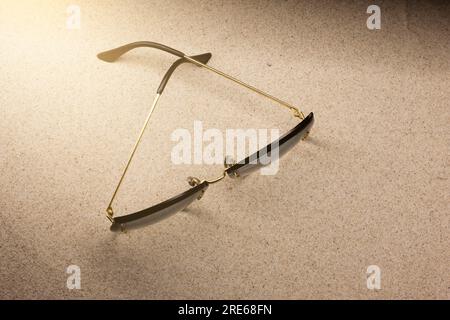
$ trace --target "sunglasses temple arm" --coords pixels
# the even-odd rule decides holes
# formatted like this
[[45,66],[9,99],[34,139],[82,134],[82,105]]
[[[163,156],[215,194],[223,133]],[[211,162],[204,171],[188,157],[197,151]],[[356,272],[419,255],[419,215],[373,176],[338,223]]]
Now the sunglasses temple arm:
[[[113,62],[126,53],[134,49],[143,47],[147,47],[161,50],[172,54],[179,57],[179,59],[173,63],[164,76],[157,91],[158,94],[162,94],[166,86],[168,81],[173,73],[177,67],[183,63],[191,63],[193,62],[185,58],[185,54],[177,50],[161,44],[153,42],[145,41],[141,41],[132,43],[113,49],[99,53],[97,56],[100,59],[107,62]],[[207,64],[211,57],[211,53],[207,53],[203,54],[189,57],[193,60],[199,62],[203,65]]]
[[[113,62],[119,58],[122,55],[135,48],[142,47],[149,47],[159,49],[173,54],[181,58],[174,62],[164,76],[158,88],[157,93],[152,104],[151,108],[133,148],[123,172],[107,208],[107,216],[112,223],[114,213],[112,205],[126,174],[147,126],[158,101],[175,69],[180,65],[187,62],[191,63],[191,61],[186,59],[185,58],[183,53],[169,47],[157,43],[149,42],[136,42],[124,46],[100,53],[97,55],[99,59],[109,62]],[[193,61],[198,61],[203,64],[207,63],[211,57],[211,53],[202,54],[190,57]]]
[[140,42],[135,42],[113,49],[99,53],[97,57],[103,61],[112,62],[116,61],[119,57],[131,50],[142,47],[147,47],[161,50],[182,58],[186,55],[185,54],[177,50],[161,44],[153,42],[145,41],[138,41]]
[[[171,76],[175,70],[178,66],[184,63],[192,63],[192,62],[183,57],[175,61],[168,70],[161,81],[157,91],[158,94],[162,94]],[[200,55],[192,56],[188,57],[195,61],[197,61],[203,64],[207,64],[211,57],[211,53],[206,53]]]
[[160,95],[161,94],[157,93],[154,99],[150,110],[138,137],[137,141],[136,141],[123,172],[121,177],[117,185],[112,197],[106,210],[108,218],[113,222],[113,215],[114,213],[112,207],[113,202],[121,185],[129,167],[132,160],[140,142],[142,138],[146,128],[148,125],[151,116],[156,106],[159,99]]
[[215,73],[244,87],[265,97],[289,109],[293,112],[294,116],[299,118],[303,120],[305,117],[303,113],[299,109],[292,105],[263,91],[248,84],[219,70],[195,60],[190,57],[185,55],[184,58],[193,63],[197,65]]
[[[116,61],[121,56],[131,50],[142,47],[146,47],[158,49],[172,54],[197,65],[203,67],[232,81],[271,100],[291,110],[295,116],[301,119],[305,118],[304,114],[292,105],[261,90],[254,87],[215,68],[206,65],[208,59],[203,61],[199,61],[194,57],[187,56],[182,52],[159,43],[147,41],[140,41],[132,43],[110,50],[98,54],[97,57],[103,61],[112,62]],[[162,84],[158,90],[163,91],[167,81],[163,81]],[[171,73],[170,73],[167,78],[168,79]],[[180,64],[185,61],[181,61]],[[176,65],[173,70],[175,70]]]

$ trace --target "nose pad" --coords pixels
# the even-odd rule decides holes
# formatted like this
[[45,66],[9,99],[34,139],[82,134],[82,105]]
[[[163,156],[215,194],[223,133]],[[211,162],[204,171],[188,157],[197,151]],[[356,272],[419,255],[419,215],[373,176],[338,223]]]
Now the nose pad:
[[201,183],[200,179],[199,179],[195,177],[189,176],[187,179],[188,184],[192,187],[194,187],[200,184]]
[[[224,165],[225,169],[227,169],[231,167],[236,164],[236,161],[232,156],[228,155],[224,157]],[[240,176],[235,172],[231,172],[233,173],[228,173],[228,176],[232,178],[235,178]]]
[[232,156],[228,155],[226,157],[225,155],[224,161],[224,165],[225,169],[227,169],[235,164],[236,164],[236,162],[234,158]]
[[[200,184],[201,182],[201,180],[195,177],[189,176],[187,179],[188,184],[192,187],[194,187]],[[200,200],[203,196],[205,192],[205,190],[202,190],[202,191],[197,198],[197,200]]]

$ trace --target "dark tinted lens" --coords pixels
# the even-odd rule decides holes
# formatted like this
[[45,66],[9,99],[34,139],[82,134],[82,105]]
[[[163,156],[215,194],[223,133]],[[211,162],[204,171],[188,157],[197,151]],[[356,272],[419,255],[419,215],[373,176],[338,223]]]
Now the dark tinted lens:
[[208,187],[208,183],[205,181],[183,193],[169,199],[156,205],[144,210],[131,214],[114,218],[114,222],[111,227],[111,231],[120,231],[122,226],[127,230],[138,228],[155,223],[172,215],[184,209],[196,199],[199,198]]
[[314,122],[314,117],[313,113],[311,113],[294,128],[269,145],[236,164],[226,170],[227,174],[231,177],[241,176],[246,175],[266,165],[282,156],[300,141],[310,130]]

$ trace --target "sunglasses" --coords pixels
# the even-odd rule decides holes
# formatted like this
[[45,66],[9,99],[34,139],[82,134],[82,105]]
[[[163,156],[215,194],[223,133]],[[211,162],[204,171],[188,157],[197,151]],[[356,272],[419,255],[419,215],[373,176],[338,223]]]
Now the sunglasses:
[[[110,231],[122,231],[134,229],[158,222],[184,209],[197,199],[201,198],[210,185],[220,181],[227,176],[234,178],[246,175],[268,164],[282,156],[300,141],[307,137],[314,122],[314,116],[312,112],[306,116],[294,106],[263,91],[241,81],[217,69],[207,65],[211,57],[211,53],[189,56],[177,50],[155,42],[142,41],[132,43],[97,54],[98,59],[108,62],[114,62],[122,55],[135,48],[147,47],[161,50],[179,57],[169,68],[161,81],[147,117],[136,141],[124,170],[106,210],[106,214],[111,223]],[[167,200],[143,210],[127,215],[115,217],[112,205],[126,174],[154,110],[170,78],[178,66],[184,63],[190,63],[206,69],[238,84],[275,102],[291,111],[294,117],[301,120],[295,127],[265,147],[236,163],[231,163],[225,158],[225,169],[219,177],[209,180],[203,180],[193,177],[188,177],[188,182],[191,188]]]

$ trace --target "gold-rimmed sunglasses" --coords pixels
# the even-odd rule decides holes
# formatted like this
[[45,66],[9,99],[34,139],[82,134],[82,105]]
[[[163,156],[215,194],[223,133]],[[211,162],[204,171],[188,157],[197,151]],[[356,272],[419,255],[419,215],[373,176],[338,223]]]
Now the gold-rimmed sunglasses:
[[[210,184],[214,184],[228,176],[233,178],[245,175],[271,162],[266,159],[272,160],[279,157],[285,153],[301,140],[307,137],[314,122],[314,116],[312,112],[306,116],[298,109],[292,105],[221,71],[206,64],[211,59],[211,53],[189,56],[177,50],[158,43],[146,41],[132,43],[100,53],[96,56],[103,61],[114,62],[122,55],[135,48],[146,47],[158,49],[172,54],[179,57],[169,68],[161,81],[150,109],[143,126],[133,148],[126,165],[106,210],[106,214],[111,223],[111,231],[117,231],[141,227],[156,222],[184,209],[196,199],[200,199]],[[158,101],[175,69],[183,63],[191,63],[215,73],[269,99],[290,110],[294,117],[302,120],[299,124],[276,140],[255,153],[236,163],[229,163],[225,160],[225,168],[220,176],[209,180],[202,180],[192,177],[187,178],[191,189],[149,208],[127,215],[115,217],[112,205],[122,183]]]

